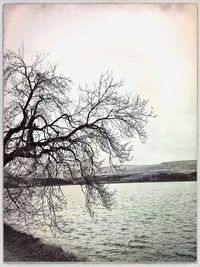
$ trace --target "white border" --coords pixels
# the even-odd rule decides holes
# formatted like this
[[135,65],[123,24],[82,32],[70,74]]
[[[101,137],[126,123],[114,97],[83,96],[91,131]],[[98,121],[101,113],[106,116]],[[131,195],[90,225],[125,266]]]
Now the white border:
[[[168,267],[181,267],[179,266],[188,267],[195,267],[200,266],[200,248],[199,244],[200,240],[200,233],[199,229],[200,225],[200,217],[198,212],[197,217],[198,226],[197,231],[197,263],[150,263],[146,264],[140,263],[92,263],[54,263],[6,263],[3,262],[3,200],[2,196],[3,194],[3,149],[1,149],[0,156],[0,172],[1,176],[0,187],[0,191],[2,194],[0,194],[0,267],[10,266],[14,266],[18,267],[23,266],[37,266],[39,267],[45,265],[50,266],[50,267],[63,265],[72,266],[98,266],[112,267],[121,265],[125,266],[127,265],[131,266],[152,267],[158,267],[163,266]],[[72,0],[74,1],[66,0],[51,0],[47,1],[43,0],[26,0],[22,1],[18,0],[0,0],[0,18],[1,16],[0,24],[1,28],[0,37],[1,42],[0,57],[1,61],[0,68],[0,77],[1,82],[0,91],[1,95],[0,100],[0,105],[1,109],[0,116],[0,147],[3,148],[3,144],[2,109],[3,105],[2,82],[2,60],[3,38],[3,4],[16,3],[27,4],[36,3],[40,4],[45,3],[57,4],[62,3],[97,3],[132,3],[145,4],[162,3],[160,4],[169,3],[176,3],[197,4],[199,9],[199,0],[181,0],[177,1],[171,0],[172,1],[160,0],[151,0],[153,1],[145,0],[138,1],[132,0],[93,0],[95,1],[87,0]],[[200,94],[198,89],[197,93],[198,105],[198,112],[197,121],[198,125],[197,144],[197,152],[199,151],[199,141],[200,123],[199,112]],[[200,168],[200,164],[197,153],[197,170],[198,178],[197,182],[198,192],[198,211],[200,207],[199,191],[200,192],[200,180],[199,174]],[[199,84],[199,36],[200,20],[198,15],[198,51],[197,55],[198,59],[198,74],[197,89]]]

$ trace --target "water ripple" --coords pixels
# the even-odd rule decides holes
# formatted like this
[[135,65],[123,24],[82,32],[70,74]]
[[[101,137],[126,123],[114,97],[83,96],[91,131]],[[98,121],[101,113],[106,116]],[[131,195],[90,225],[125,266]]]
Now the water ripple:
[[[180,182],[176,183],[154,183],[132,184],[125,184],[111,185],[111,187],[117,191],[116,197],[117,203],[111,212],[96,206],[95,212],[97,216],[93,220],[83,209],[84,203],[81,197],[80,188],[75,186],[71,187],[63,187],[63,191],[68,197],[68,205],[69,209],[63,213],[63,216],[70,219],[70,223],[73,227],[70,231],[61,237],[59,236],[51,241],[61,244],[64,249],[70,250],[95,262],[113,261],[128,262],[192,262],[196,260],[197,249],[196,246],[196,217],[197,203],[196,198],[197,194],[196,190],[196,182]],[[40,236],[44,237],[42,231]],[[73,205],[69,203],[73,200]],[[75,205],[78,210],[74,210]]]

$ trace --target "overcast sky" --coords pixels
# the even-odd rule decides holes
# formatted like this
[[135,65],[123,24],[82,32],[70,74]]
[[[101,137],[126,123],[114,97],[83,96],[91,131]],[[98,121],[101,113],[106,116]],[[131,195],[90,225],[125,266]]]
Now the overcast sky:
[[117,80],[121,78],[125,80],[124,90],[131,91],[148,99],[158,117],[150,121],[147,128],[149,138],[144,146],[137,140],[133,140],[134,147],[132,164],[148,164],[166,161],[196,159],[197,136],[196,132],[197,108],[197,6],[192,4],[70,4],[12,4],[4,6],[4,44],[6,48],[17,50],[24,43],[28,55],[32,57],[39,51],[49,53],[49,61],[58,63],[59,69],[74,81],[74,86],[97,80],[101,73],[111,69]]

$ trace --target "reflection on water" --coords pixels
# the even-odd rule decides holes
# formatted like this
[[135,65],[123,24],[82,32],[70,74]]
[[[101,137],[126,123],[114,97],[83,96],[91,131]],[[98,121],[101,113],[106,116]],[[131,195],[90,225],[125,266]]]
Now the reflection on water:
[[46,241],[60,245],[65,249],[74,252],[79,255],[84,256],[93,261],[106,261],[135,262],[158,261],[160,262],[169,261],[175,262],[180,261],[195,261],[197,252],[196,227],[197,197],[196,186],[196,182],[174,182],[170,183],[155,183],[121,184],[110,185],[112,189],[116,189],[116,203],[111,212],[99,207],[95,208],[96,214],[92,219],[85,210],[84,198],[78,186],[67,186],[63,187],[63,191],[68,200],[68,209],[64,211],[62,215],[69,219],[69,233],[60,235],[54,238],[46,232],[49,237],[45,237],[43,232],[34,234],[43,237]]

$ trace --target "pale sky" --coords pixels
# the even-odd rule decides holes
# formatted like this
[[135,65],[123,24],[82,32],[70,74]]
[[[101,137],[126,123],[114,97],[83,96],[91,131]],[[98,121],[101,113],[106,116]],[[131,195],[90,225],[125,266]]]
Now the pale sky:
[[10,4],[4,6],[4,47],[16,50],[21,47],[23,41],[28,56],[33,58],[37,52],[49,53],[49,61],[57,63],[61,72],[73,80],[75,89],[80,84],[91,83],[99,78],[101,73],[110,70],[116,79],[125,79],[124,91],[138,94],[149,100],[149,104],[154,110],[158,117],[150,120],[147,127],[148,137],[146,144],[140,144],[139,140],[133,139],[134,153],[133,161],[128,164],[144,164],[159,163],[165,161],[196,159],[197,141],[197,6],[193,4],[39,4]]

